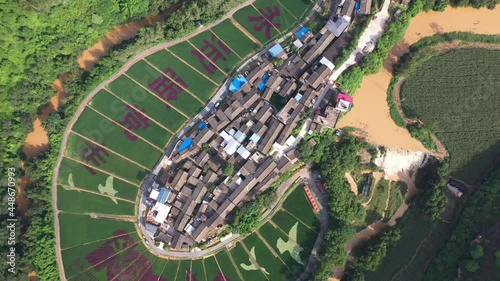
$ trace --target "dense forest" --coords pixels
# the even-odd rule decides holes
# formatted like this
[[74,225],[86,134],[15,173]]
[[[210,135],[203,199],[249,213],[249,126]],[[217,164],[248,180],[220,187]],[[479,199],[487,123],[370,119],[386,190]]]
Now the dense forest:
[[[16,261],[15,274],[7,271],[9,267],[3,254],[0,269],[2,280],[28,280],[28,272],[35,271],[40,280],[58,280],[59,276],[56,262],[52,204],[51,195],[52,175],[61,143],[63,131],[85,95],[116,71],[126,61],[139,52],[162,42],[182,37],[196,29],[196,22],[211,23],[244,0],[194,0],[190,1],[174,0],[167,1],[151,0],[127,0],[83,1],[47,0],[22,1],[1,1],[0,9],[2,29],[1,34],[0,100],[1,145],[0,149],[1,167],[5,175],[10,167],[16,168],[17,178],[25,174],[30,175],[31,181],[25,192],[30,206],[23,219],[19,218],[16,227]],[[158,14],[162,20],[153,25],[142,28],[137,36],[109,49],[107,55],[99,60],[93,69],[88,71],[79,68],[76,58],[85,50],[118,25]],[[42,124],[49,134],[50,144],[48,150],[33,159],[26,159],[22,149],[27,134],[33,130],[32,124],[37,113],[48,104],[50,97],[55,94],[50,84],[62,74],[68,74],[68,78],[64,80],[64,87],[69,96],[63,100],[58,112],[52,112]],[[7,237],[9,233],[6,226],[9,215],[7,207],[0,211],[2,237]],[[7,206],[8,199],[7,188],[2,188],[0,194],[3,206]],[[7,253],[11,245],[3,238],[0,247],[2,252]],[[24,161],[24,168],[19,166]]]

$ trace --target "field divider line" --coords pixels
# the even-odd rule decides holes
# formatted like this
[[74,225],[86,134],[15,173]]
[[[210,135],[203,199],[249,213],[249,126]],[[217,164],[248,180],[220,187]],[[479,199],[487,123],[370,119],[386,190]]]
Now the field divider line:
[[116,274],[117,275],[110,280],[108,281],[113,281],[117,278],[129,268],[133,264],[137,262],[140,258],[144,256],[144,252],[145,254],[148,250],[146,247],[145,250],[142,252],[140,252],[140,255],[133,261],[120,272]]
[[57,184],[63,187],[71,190],[75,190],[93,194],[104,197],[111,198],[122,201],[130,203],[135,204],[135,201],[127,200],[129,199],[124,199],[119,197],[107,195],[97,192],[81,188],[82,187],[73,187],[65,184],[59,183]]
[[143,165],[136,162],[116,152],[108,147],[105,146],[95,141],[76,132],[71,130],[70,133],[71,133],[80,137],[100,147],[104,148],[117,156],[126,160],[130,162],[143,169],[145,169],[151,172],[151,170]]
[[240,60],[240,62],[243,58],[236,52],[221,38],[210,28],[208,30],[218,39],[222,42],[223,42],[225,46],[233,52]]
[[200,71],[194,67],[186,61],[167,48],[163,49],[172,55],[187,66],[195,71],[215,85],[216,86],[218,87],[222,84],[218,83],[217,83]]
[[257,265],[258,270],[267,280],[272,281],[267,276],[261,269],[262,268],[257,262],[255,258],[250,254],[250,250],[247,247],[243,242],[244,241],[240,241],[240,245],[241,244],[243,248],[246,252],[250,260],[256,265]]
[[224,71],[215,63],[211,61],[209,57],[208,57],[201,51],[192,43],[188,40],[186,42],[194,48],[205,58],[211,63],[227,77],[229,75]]
[[61,248],[61,251],[72,249],[81,246],[88,245],[93,243],[105,241],[113,238],[117,238],[128,235],[132,233],[136,233],[136,231],[132,231],[124,234],[113,236],[108,237],[96,240],[83,243],[69,247],[63,248]]
[[[185,113],[178,109],[174,106],[167,102],[156,94],[155,94],[148,89],[133,78],[126,73],[123,73],[123,75],[135,83],[140,87],[142,88],[162,102],[172,108],[176,111],[182,115],[187,119],[190,119],[190,117],[185,114]],[[164,76],[163,73],[160,75]]]
[[282,259],[280,256],[272,247],[267,241],[264,237],[262,237],[259,231],[260,228],[255,232],[259,238],[266,246],[275,257],[280,260],[285,267],[290,271],[290,273],[296,277],[300,277],[296,275],[291,269]]
[[243,276],[240,271],[230,252],[230,251],[226,250],[228,249],[226,247],[225,251],[227,254],[233,266],[236,270],[237,273],[240,278],[240,280],[246,280],[243,277]]
[[125,179],[108,172],[102,169],[88,165],[88,164],[80,160],[79,160],[67,155],[63,155],[63,157],[83,165],[92,169],[94,169],[98,171],[107,175],[115,177],[121,180],[137,187],[140,188],[140,185],[137,184]]
[[136,242],[128,247],[117,252],[107,258],[106,259],[99,262],[98,263],[91,266],[90,266],[84,270],[79,272],[76,274],[68,278],[67,279],[67,280],[71,280],[71,279],[76,277],[81,274],[88,271],[93,268],[101,264],[110,259],[115,257],[115,256],[136,246],[139,242],[137,240]]
[[294,18],[295,18],[297,22],[297,24],[300,19],[298,18],[289,10],[288,9],[280,0],[276,0],[276,2],[278,2],[281,6],[283,8]]
[[280,38],[282,34],[280,30],[276,28],[272,22],[268,20],[266,16],[262,13],[261,13],[257,7],[256,8],[252,2],[251,6],[262,16],[263,16],[264,20],[270,24],[273,28],[275,30],[280,34]]
[[224,280],[225,281],[232,281],[227,279],[226,278],[224,274],[224,272],[221,267],[216,257],[216,255],[213,255],[214,260],[215,260],[220,272],[222,272]]
[[283,208],[283,210],[289,214],[296,219],[307,228],[309,229],[317,234],[319,234],[309,226],[306,224],[301,220],[287,210]]
[[205,105],[205,102],[198,97],[189,90],[188,91],[187,87],[185,88],[180,84],[176,81],[170,77],[164,74],[164,72],[162,71],[154,65],[144,58],[143,57],[143,61],[146,62],[146,63],[157,71],[159,72],[170,81],[175,84],[179,87],[181,88],[194,98],[199,101],[202,105]]
[[[149,145],[157,150],[162,153],[164,152],[164,150],[150,142],[148,140],[134,132],[129,129],[125,127],[115,120],[107,116],[93,108],[92,106],[88,105],[87,106],[87,107],[99,115],[103,117],[112,123],[116,125],[126,131],[132,134],[140,139]],[[71,131],[80,135],[79,133],[74,131],[71,128]]]
[[[96,213],[77,213],[64,211],[58,210],[59,212],[60,213],[73,215],[78,216],[88,216],[94,219],[102,219],[113,220],[129,222],[135,222],[136,220],[136,216],[120,215],[115,215]],[[129,232],[132,233],[134,232]]]
[[157,281],[159,281],[160,277],[162,276],[164,271],[165,271],[166,267],[170,260],[168,259],[166,259],[160,258],[159,257],[157,258],[165,261],[165,263],[162,270],[161,271],[158,275],[159,276]]
[[138,107],[127,102],[121,98],[116,94],[106,87],[104,87],[103,90],[107,92],[125,104],[129,106],[135,110],[139,112],[144,116],[166,131],[172,134],[176,133],[174,132],[170,129],[164,126],[153,118],[149,116],[149,115],[145,113],[140,111]]
[[177,280],[177,276],[179,273],[180,266],[181,262],[180,261],[176,261],[178,262],[176,272],[175,277],[170,280]]
[[297,245],[303,250],[305,251],[305,249],[294,239],[289,236],[287,232],[286,232],[280,227],[271,219],[271,220],[267,221],[276,228],[278,229],[278,231],[282,232],[289,240],[293,242]]
[[260,49],[263,45],[263,44],[247,30],[242,26],[232,17],[229,18],[229,19],[232,24],[251,40],[259,46]]

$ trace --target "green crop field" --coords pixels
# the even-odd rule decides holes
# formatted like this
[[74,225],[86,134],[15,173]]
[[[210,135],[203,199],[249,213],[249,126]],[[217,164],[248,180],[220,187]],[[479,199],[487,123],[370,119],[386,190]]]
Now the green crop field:
[[[261,14],[252,6],[247,6],[237,11],[233,16],[233,17],[238,23],[258,40],[263,44],[271,40],[279,35],[279,33],[276,29],[271,26],[268,29],[264,26],[259,32],[254,28],[258,28],[262,23],[266,23]],[[257,18],[262,17],[262,19],[258,21],[253,22],[249,20],[249,17]],[[267,36],[266,31],[268,31]]]
[[[67,187],[74,187],[100,193],[105,193],[108,191],[105,186],[112,186],[112,190],[113,196],[128,200],[135,201],[138,193],[138,187],[135,186],[118,179],[95,170],[95,175],[89,177],[87,169],[81,164],[66,158],[64,158],[61,163],[58,176],[58,183]],[[112,179],[108,178],[112,177]]]
[[189,280],[188,275],[187,275],[191,270],[191,260],[184,260],[180,261],[178,272],[176,278],[176,279],[171,278],[173,279],[171,280],[182,281]]
[[[211,256],[204,259],[205,270],[206,272],[207,280],[216,280],[216,278],[221,272],[217,263],[214,256]],[[218,280],[223,280],[223,278],[222,278]]]
[[121,76],[108,85],[108,89],[114,94],[118,96],[122,99],[131,104],[138,104],[139,109],[144,109],[149,116],[173,132],[175,132],[186,122],[187,118],[180,113],[173,109],[168,107],[155,96],[142,88],[137,84],[125,76]]
[[258,45],[249,38],[228,19],[215,26],[210,29],[217,35],[217,36],[223,40],[225,44],[229,47],[241,57],[244,58],[250,54],[257,49]]
[[[104,126],[106,130],[99,129],[89,130],[85,130],[85,121],[98,120],[103,117],[101,117],[92,111],[87,111],[85,116],[82,116],[79,120],[73,127],[74,131],[82,136],[72,133],[71,134],[68,139],[68,147],[73,147],[78,155],[83,149],[87,147],[86,143],[90,142],[83,138],[85,137],[103,146],[108,150],[127,160],[146,167],[152,167],[156,162],[163,151],[149,144],[145,141],[139,138],[132,140],[127,137],[126,131],[108,120],[100,120]],[[134,147],[134,150],[130,149],[130,145]]]
[[104,196],[94,194],[83,191],[70,189],[60,186],[58,186],[58,191],[57,206],[59,210],[72,213],[93,213],[119,215],[134,215],[135,205],[134,203],[124,201]]
[[319,228],[319,221],[317,217],[312,208],[311,204],[308,199],[302,186],[298,186],[287,198],[283,205],[283,208],[303,223],[313,229]]
[[227,252],[223,251],[219,253],[218,253],[215,257],[225,277],[230,279],[231,281],[235,281],[240,280],[238,273],[235,268],[230,259]]
[[409,117],[417,117],[427,125],[432,130],[445,146],[450,155],[450,163],[451,175],[470,183],[474,183],[491,164],[493,160],[500,152],[500,121],[498,108],[500,103],[500,81],[497,76],[500,71],[500,51],[483,49],[461,49],[437,56],[422,64],[406,80],[401,88],[401,97],[404,113]]
[[166,265],[161,275],[165,280],[172,281],[176,280],[177,273],[179,268],[180,262],[176,260],[169,260]]
[[269,14],[269,10],[274,12],[276,8],[279,10],[279,15],[272,19],[272,23],[275,24],[276,29],[283,35],[290,29],[296,27],[297,22],[297,18],[288,11],[279,1],[275,0],[258,0],[253,3],[253,6],[257,9],[261,9],[262,13],[265,15]]
[[[231,249],[230,254],[243,277],[244,280],[265,280],[264,274],[261,270],[257,269],[251,262],[248,254],[240,243],[237,243],[235,247]],[[205,263],[206,268],[208,274],[208,265],[209,264]],[[210,279],[210,275],[208,275],[209,281],[214,279]]]
[[[85,161],[89,167],[96,167],[113,175],[129,181],[138,184],[146,174],[146,170],[131,162],[127,161],[123,158],[105,150],[106,149],[100,150],[101,148],[93,144],[88,144],[90,147],[89,151],[99,152],[103,161],[99,161],[96,156],[96,164],[92,161]],[[81,152],[86,150],[88,147],[83,146],[79,139],[76,139],[76,135],[74,141],[71,141],[72,135],[68,141],[67,148],[64,155],[76,159],[81,160]],[[87,172],[89,176],[93,174],[93,171],[97,170],[90,168]],[[88,151],[85,156],[86,157],[91,154]]]
[[116,230],[122,230],[126,233],[131,233],[136,231],[134,223],[130,222],[109,220],[107,219],[98,219],[85,215],[78,215],[62,213],[59,213],[58,216],[61,227],[60,229],[61,247],[63,249],[101,240],[113,237]]
[[191,272],[193,277],[192,280],[201,281],[207,281],[205,270],[204,262],[203,259],[198,259],[196,260],[192,260],[192,267]]
[[[157,70],[145,61],[139,61],[132,66],[127,72],[127,75],[132,79],[140,83],[144,87],[148,89],[153,94],[157,94],[161,97],[159,91],[164,92],[165,96],[160,99],[166,102],[171,106],[179,110],[188,116],[194,115],[204,104],[192,96],[195,94],[186,91],[187,87],[189,91],[188,85],[185,87],[174,83],[170,78],[179,83],[174,77],[172,73],[168,73],[166,76],[171,77],[166,79],[165,83],[165,87],[169,87],[169,85],[173,85],[173,90],[164,89],[163,82],[158,84],[160,87],[155,90],[154,82],[159,78],[161,79],[165,79],[164,73],[159,72],[165,70]],[[170,98],[170,92],[176,92],[178,96]]]
[[290,237],[274,226],[268,222],[262,226],[259,230],[260,234],[280,257],[283,261],[294,274],[298,276],[303,272],[305,265],[307,261],[306,259],[309,255],[296,241],[298,237]]
[[[170,139],[172,135],[171,131],[163,125],[158,125],[160,123],[147,114],[145,108],[143,113],[140,113],[142,108],[136,108],[135,105],[128,105],[124,103],[105,90],[102,90],[87,104],[92,108],[111,119],[123,124],[123,126],[130,129],[135,134],[143,138],[154,145],[160,148],[164,148],[166,144]],[[142,126],[136,129],[129,128],[128,124],[134,124],[138,121]],[[128,120],[132,120],[128,123],[124,123]]]
[[313,2],[309,0],[276,0],[286,7],[286,9],[298,19],[300,19],[309,11],[313,4]]
[[223,72],[218,69],[216,69],[211,73],[206,70],[201,63],[196,54],[193,54],[193,51],[197,51],[195,47],[187,42],[183,42],[170,47],[168,50],[190,65],[194,68],[208,77],[212,80],[217,83],[222,83],[226,76]]
[[[230,50],[224,40],[233,39],[230,37],[223,38],[217,37],[212,31],[208,30],[188,40],[191,44],[197,48],[200,52],[206,54],[208,58],[213,59],[207,55],[213,49],[209,48],[203,52],[203,48],[207,46],[214,46],[216,51],[221,55],[219,59],[214,59],[214,63],[222,70],[227,73],[230,73],[238,64],[241,59],[235,52],[235,50]],[[198,69],[204,74],[209,75],[209,74],[205,69],[199,61],[196,65],[198,65]],[[211,44],[206,46],[206,43]],[[208,63],[207,59],[204,60]]]
[[196,95],[201,99],[205,101],[208,100],[217,87],[217,85],[213,82],[209,80],[192,68],[188,66],[182,62],[169,52],[163,50],[155,53],[147,57],[146,60],[161,70],[165,70],[170,67],[174,71],[176,75],[184,81],[188,87],[187,88],[190,92]]

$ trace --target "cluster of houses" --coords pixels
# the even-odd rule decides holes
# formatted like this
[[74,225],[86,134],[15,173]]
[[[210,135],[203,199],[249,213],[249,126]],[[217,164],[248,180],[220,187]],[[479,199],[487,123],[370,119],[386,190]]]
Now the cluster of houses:
[[[297,160],[295,128],[307,117],[314,115],[311,131],[328,127],[333,128],[341,112],[349,110],[352,102],[351,97],[329,87],[327,83],[334,69],[333,59],[322,54],[338,53],[339,46],[333,41],[340,36],[327,26],[316,35],[303,28],[296,33],[295,47],[277,44],[241,69],[229,87],[228,98],[205,119],[191,129],[177,143],[171,155],[165,155],[144,185],[144,202],[148,207],[144,217],[146,231],[152,238],[173,250],[188,251],[202,243],[209,244],[214,243],[226,224],[230,222],[235,210],[269,188],[279,175],[288,170]],[[326,95],[320,102],[316,102],[321,94]],[[314,112],[307,110],[318,104]]]

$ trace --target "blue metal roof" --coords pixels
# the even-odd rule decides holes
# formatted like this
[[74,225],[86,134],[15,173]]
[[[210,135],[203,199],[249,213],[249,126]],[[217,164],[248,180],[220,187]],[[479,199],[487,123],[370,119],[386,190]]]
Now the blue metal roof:
[[309,31],[306,27],[302,27],[296,34],[296,36],[300,39],[304,37]]
[[157,201],[161,203],[165,203],[167,200],[170,193],[170,191],[163,187],[160,190],[159,197],[158,195]]
[[236,77],[232,82],[229,87],[229,90],[234,93],[240,89],[244,84],[248,82],[246,78],[242,76],[240,77]]
[[192,145],[192,140],[191,138],[187,138],[187,139],[183,141],[181,145],[180,145],[178,149],[178,153],[179,153],[191,147]]
[[271,56],[275,57],[279,55],[280,53],[284,51],[283,47],[279,44],[274,45],[272,48],[270,48],[268,52],[272,55]]

